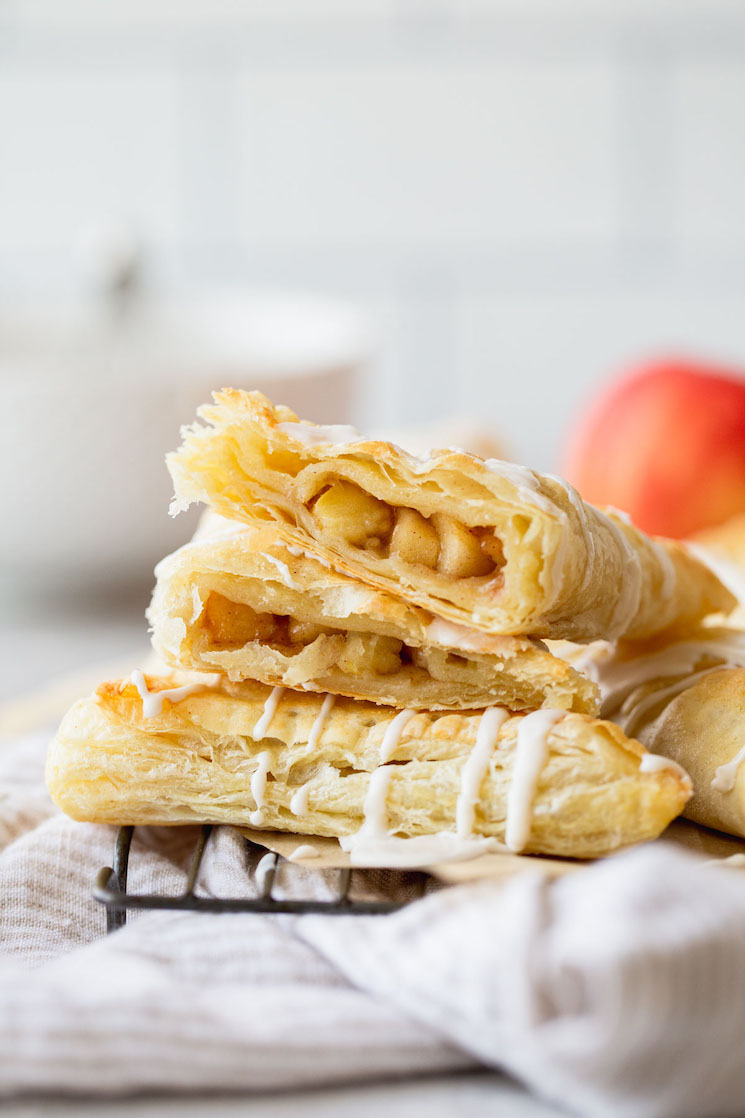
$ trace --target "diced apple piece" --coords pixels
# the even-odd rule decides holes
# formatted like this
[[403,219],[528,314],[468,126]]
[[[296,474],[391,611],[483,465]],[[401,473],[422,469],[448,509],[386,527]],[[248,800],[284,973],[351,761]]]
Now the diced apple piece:
[[437,569],[441,574],[453,579],[474,577],[485,575],[494,570],[494,564],[482,550],[480,538],[458,521],[445,513],[435,513],[431,519],[439,534],[440,540],[440,548]]
[[324,627],[314,623],[302,621],[296,619],[290,618],[288,624],[288,637],[291,643],[306,645],[310,644],[319,636],[332,631]]
[[369,636],[365,638],[358,634],[349,634],[346,646],[338,662],[339,667],[349,675],[359,675],[371,671],[380,675],[391,675],[400,669],[401,662],[399,653],[402,647],[402,641],[390,637],[380,636]]
[[222,645],[240,647],[252,641],[270,641],[277,631],[277,619],[273,613],[258,613],[246,604],[230,601],[220,594],[212,593],[208,598],[205,608],[205,625],[215,641]]
[[369,645],[369,665],[377,675],[388,675],[393,674],[399,670],[401,666],[400,652],[403,646],[403,641],[394,638],[382,636],[373,636]]
[[390,550],[406,563],[423,565],[433,570],[436,568],[440,547],[439,536],[432,524],[416,510],[408,508],[398,508],[395,515],[395,524],[391,540]]
[[503,547],[500,539],[489,529],[484,529],[479,532],[481,550],[492,562],[496,567],[502,567],[505,561]]
[[387,539],[393,526],[393,514],[389,506],[350,482],[336,481],[318,497],[313,507],[313,513],[326,532],[345,539],[354,546],[364,546],[369,538],[374,537],[382,541]]

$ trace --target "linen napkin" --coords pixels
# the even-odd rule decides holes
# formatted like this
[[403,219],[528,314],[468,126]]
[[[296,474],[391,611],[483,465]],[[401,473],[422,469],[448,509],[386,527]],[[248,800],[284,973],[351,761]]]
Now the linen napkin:
[[[57,813],[42,787],[45,734],[0,746],[0,1094],[44,1090],[106,1095],[146,1090],[271,1089],[492,1065],[518,1076],[530,1089],[578,1114],[615,1118],[701,1118],[741,1114],[745,1097],[745,876],[656,843],[551,882],[533,871],[510,880],[439,889],[388,917],[213,915],[170,913],[131,914],[126,928],[106,937],[103,912],[90,896],[96,870],[111,862],[114,829],[74,823]],[[129,884],[136,891],[180,891],[196,832],[193,828],[137,828]],[[212,834],[199,882],[205,894],[251,895],[254,890],[247,847],[234,831],[222,827]],[[275,886],[280,895],[332,896],[336,875],[285,864]],[[364,889],[378,895],[411,889],[408,875],[364,874]]]

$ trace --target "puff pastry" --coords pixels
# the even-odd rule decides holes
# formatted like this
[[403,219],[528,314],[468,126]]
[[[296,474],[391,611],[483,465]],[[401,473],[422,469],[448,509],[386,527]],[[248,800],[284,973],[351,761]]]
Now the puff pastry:
[[694,794],[682,814],[705,826],[745,837],[745,646],[745,632],[722,628],[709,628],[683,641],[639,645],[602,646],[579,653],[580,663],[599,683],[603,698],[601,711],[652,751],[684,766],[693,779]]
[[290,546],[314,552],[341,571],[452,621],[491,632],[588,640],[600,637],[642,636],[691,623],[712,612],[731,610],[736,602],[714,574],[677,543],[650,539],[614,512],[604,513],[584,503],[566,483],[502,461],[484,460],[456,449],[436,451],[426,460],[414,458],[390,443],[366,441],[352,428],[322,427],[302,422],[287,407],[274,408],[262,394],[225,389],[198,412],[205,423],[185,429],[182,447],[167,459],[177,493],[172,512],[202,500],[227,517],[274,522]]
[[723,619],[728,627],[745,628],[745,513],[732,518],[720,525],[700,532],[689,540],[689,547],[695,555],[711,567],[723,583],[733,593],[738,603],[736,610]]
[[691,538],[694,542],[714,553],[730,560],[741,569],[745,569],[745,513],[733,517],[721,524],[698,532]]
[[156,590],[148,613],[156,653],[171,667],[223,672],[233,681],[255,679],[267,684],[341,694],[394,706],[439,709],[479,708],[497,703],[518,711],[546,706],[596,713],[598,692],[594,684],[530,638],[490,636],[436,618],[396,598],[339,574],[313,557],[287,550],[274,526],[248,526],[214,517],[210,529],[158,565]]
[[271,689],[257,683],[232,684],[219,678],[206,683],[186,682],[179,676],[106,683],[68,711],[48,752],[47,783],[55,803],[77,820],[119,824],[176,824],[214,822],[325,836],[350,836],[365,827],[404,837],[454,831],[458,836],[493,836],[514,850],[580,857],[598,856],[627,844],[653,838],[679,813],[690,793],[689,779],[672,764],[646,766],[652,758],[616,726],[582,714],[545,710],[517,716],[493,707],[485,712],[402,712],[351,699]]

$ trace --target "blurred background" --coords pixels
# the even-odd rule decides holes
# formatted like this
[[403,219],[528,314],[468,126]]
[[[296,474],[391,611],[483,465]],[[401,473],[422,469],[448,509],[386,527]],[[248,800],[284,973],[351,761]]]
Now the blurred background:
[[189,535],[193,521],[167,520],[169,486],[161,459],[208,390],[224,383],[263,388],[315,420],[350,419],[369,432],[462,418],[496,439],[505,453],[539,468],[555,468],[576,408],[594,387],[641,357],[673,350],[745,367],[745,6],[731,0],[353,0],[0,0],[0,388],[5,407],[1,456],[5,499],[0,599],[19,618],[5,674],[5,691],[18,688],[25,640],[61,669],[92,650],[82,612],[112,619],[96,639],[120,648],[122,631],[141,634],[154,560]]

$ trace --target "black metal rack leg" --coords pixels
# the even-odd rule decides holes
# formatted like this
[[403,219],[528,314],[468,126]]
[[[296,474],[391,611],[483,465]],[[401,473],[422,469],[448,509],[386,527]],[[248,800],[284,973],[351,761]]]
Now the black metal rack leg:
[[[112,868],[107,866],[99,871],[93,891],[94,898],[106,906],[108,933],[126,925],[128,909],[236,913],[281,913],[296,914],[317,913],[345,915],[380,915],[400,909],[406,901],[356,899],[350,896],[352,869],[339,869],[338,886],[334,896],[324,900],[312,898],[276,899],[273,895],[274,878],[285,861],[274,854],[274,864],[267,870],[259,896],[250,898],[199,897],[195,892],[199,872],[212,829],[211,825],[202,825],[188,869],[184,892],[175,895],[159,894],[134,895],[127,892],[129,862],[134,831],[134,826],[121,827],[117,834]],[[249,848],[266,855],[266,849],[246,839]],[[421,885],[423,891],[427,875],[422,875]]]

